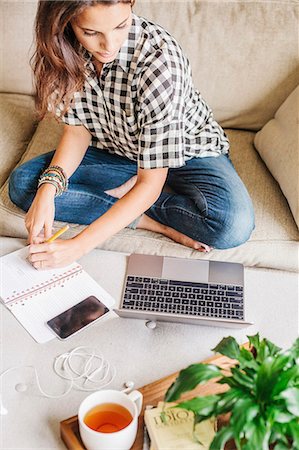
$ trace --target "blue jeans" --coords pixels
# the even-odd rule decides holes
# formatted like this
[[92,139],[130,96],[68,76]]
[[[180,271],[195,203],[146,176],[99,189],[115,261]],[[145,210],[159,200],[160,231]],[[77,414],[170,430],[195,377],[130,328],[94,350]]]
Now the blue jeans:
[[[168,170],[167,185],[172,189],[173,193],[162,192],[159,199],[144,213],[154,220],[171,227],[196,240],[218,249],[224,249],[237,246],[247,241],[254,227],[254,214],[251,200],[245,187],[227,156],[222,155],[217,157],[194,158],[188,161],[185,166]],[[117,200],[104,192],[121,185],[137,173],[137,164],[133,161],[95,148],[89,147],[80,165],[70,178],[68,191],[59,197],[55,198],[55,220],[88,225],[106,212]],[[38,179],[42,171],[50,164],[54,151],[32,159],[15,169],[10,176],[9,185],[9,194],[12,201],[23,210],[28,211],[36,193]]]

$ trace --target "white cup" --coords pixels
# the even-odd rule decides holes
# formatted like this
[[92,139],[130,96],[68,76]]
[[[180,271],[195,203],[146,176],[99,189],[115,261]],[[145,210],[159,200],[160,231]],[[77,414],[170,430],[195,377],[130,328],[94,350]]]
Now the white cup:
[[[143,396],[139,391],[135,390],[128,394],[115,390],[102,390],[94,393],[85,398],[79,407],[78,416],[80,435],[84,444],[88,450],[105,450],[109,449],[118,450],[129,450],[132,446],[136,437],[138,426],[138,417],[141,411]],[[129,425],[119,431],[108,433],[104,433],[96,431],[90,428],[85,424],[84,419],[87,413],[93,408],[104,403],[115,403],[124,407],[130,412],[133,418]]]

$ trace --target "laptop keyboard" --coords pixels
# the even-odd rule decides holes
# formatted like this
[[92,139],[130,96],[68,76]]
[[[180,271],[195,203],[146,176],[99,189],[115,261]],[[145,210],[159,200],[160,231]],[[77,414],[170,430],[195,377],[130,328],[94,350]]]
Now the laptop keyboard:
[[193,282],[179,281],[165,279],[134,276],[128,276],[122,306],[122,308],[143,311],[185,315],[192,316],[199,316],[228,319],[244,320],[243,294],[243,287],[234,285],[197,283]]

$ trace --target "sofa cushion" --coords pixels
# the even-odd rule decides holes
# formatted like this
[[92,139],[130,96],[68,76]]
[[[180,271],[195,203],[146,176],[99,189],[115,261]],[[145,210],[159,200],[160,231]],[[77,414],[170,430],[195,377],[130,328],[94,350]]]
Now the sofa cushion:
[[254,144],[271,173],[277,181],[288,202],[293,215],[298,227],[299,227],[299,135],[299,85],[285,101],[280,107],[276,113],[274,119],[270,120],[256,135],[254,140]]
[[[230,140],[232,159],[238,172],[245,183],[253,199],[256,217],[256,228],[251,237],[250,241],[239,247],[227,250],[214,250],[208,254],[203,254],[178,244],[163,236],[149,231],[124,229],[108,240],[100,247],[104,249],[131,253],[132,252],[194,258],[225,260],[240,262],[248,266],[269,267],[293,271],[298,270],[298,264],[296,240],[298,236],[296,225],[289,211],[288,205],[279,187],[269,172],[253,146],[254,133],[227,129],[226,132]],[[0,205],[0,234],[5,236],[26,237],[23,212],[10,202],[8,195],[7,182],[1,192]],[[61,134],[62,128],[52,119],[41,121],[22,160],[24,162],[41,153],[54,149]],[[73,223],[65,236],[70,237],[80,232],[84,227]],[[55,230],[64,225],[59,222],[55,222]],[[277,214],[272,213],[277,210]]]
[[209,1],[185,0],[158,2],[154,0],[137,0],[134,8],[137,14],[147,17],[160,24],[170,31],[181,45],[191,62],[194,83],[213,110],[216,119],[224,128],[234,128],[258,131],[272,117],[279,106],[299,82],[298,59],[298,6],[291,0],[270,1],[266,0]]
[[22,1],[20,0],[0,0],[1,33],[0,46],[1,63],[0,82],[0,91],[5,92],[11,92],[23,94],[33,94],[32,76],[29,61],[33,51],[33,36],[34,22],[37,5],[37,0]]
[[20,159],[25,151],[31,138],[34,133],[36,127],[36,123],[34,113],[34,101],[32,97],[27,95],[9,94],[0,94],[0,122],[1,126],[0,141],[1,160],[0,173],[0,186],[2,186],[12,170]]
[[[195,84],[212,109],[216,119],[223,127],[254,130],[258,130],[273,117],[276,110],[298,83],[298,2],[293,0],[217,1],[181,0],[168,1],[146,0],[137,0],[133,10],[137,14],[148,18],[165,27],[179,42],[190,60]],[[1,0],[0,6],[3,19],[2,26],[2,40],[0,40],[0,51],[5,69],[0,72],[0,91],[28,93],[32,93],[31,72],[29,66],[29,57],[32,52],[32,32],[37,0]],[[18,70],[15,69],[18,60]]]

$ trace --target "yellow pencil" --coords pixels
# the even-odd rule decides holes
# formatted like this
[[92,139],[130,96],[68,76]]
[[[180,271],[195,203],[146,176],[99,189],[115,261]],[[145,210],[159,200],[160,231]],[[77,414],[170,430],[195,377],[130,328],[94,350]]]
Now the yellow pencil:
[[52,236],[47,240],[46,239],[46,243],[50,243],[57,239],[60,236],[69,229],[69,225],[67,225],[65,226],[59,230]]

